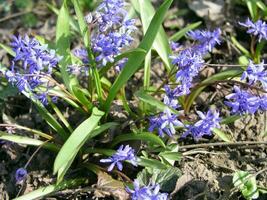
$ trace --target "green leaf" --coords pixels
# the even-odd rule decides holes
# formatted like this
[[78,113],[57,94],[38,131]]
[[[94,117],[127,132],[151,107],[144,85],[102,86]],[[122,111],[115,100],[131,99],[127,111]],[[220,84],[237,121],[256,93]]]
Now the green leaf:
[[[169,59],[169,55],[171,54],[171,50],[170,48],[168,39],[166,34],[162,26],[160,26],[159,31],[157,35],[153,44],[153,50],[154,48],[157,52],[159,56],[160,56],[166,67],[167,71],[170,71],[171,67],[171,63]],[[138,0],[139,6],[136,6],[135,8],[140,14],[142,22],[143,28],[143,32],[146,33],[152,18],[155,13],[154,7],[153,6],[150,1],[144,0]],[[135,5],[137,4],[132,4]]]
[[252,19],[254,20],[252,21],[256,21],[257,20],[258,12],[257,7],[256,0],[246,0],[246,3]]
[[74,83],[75,84],[71,79],[69,75],[67,70],[67,66],[71,63],[70,46],[70,37],[69,18],[69,13],[66,0],[64,0],[58,16],[56,28],[56,41],[57,53],[64,57],[60,60],[59,64],[61,75],[65,85],[69,90],[69,91],[73,91],[72,90],[71,82],[73,86]]
[[225,133],[219,129],[217,128],[213,128],[212,131],[221,139],[226,142],[234,142],[231,140],[231,136]]
[[68,136],[68,135],[64,129],[61,125],[54,117],[44,106],[44,105],[40,103],[40,102],[33,99],[32,99],[39,113],[45,120],[49,125],[52,128],[62,137],[62,139],[66,140]]
[[214,75],[206,79],[200,83],[200,87],[193,88],[192,91],[189,96],[187,96],[184,107],[185,112],[188,113],[189,110],[194,101],[199,95],[207,86],[212,84],[217,81],[222,80],[227,80],[228,78],[232,78],[241,74],[242,74],[243,70],[240,68],[234,68],[236,69],[226,70],[224,71]]
[[161,111],[163,111],[167,108],[169,108],[170,109],[172,113],[177,114],[178,114],[180,113],[176,110],[166,105],[162,102],[160,101],[148,94],[143,90],[140,90],[136,92],[135,95],[136,96],[142,101],[146,103],[150,104],[150,105],[155,107]]
[[231,39],[232,43],[246,56],[250,58],[251,58],[250,52],[242,45],[238,42],[236,38],[232,36]]
[[143,39],[138,47],[139,48],[143,49],[146,53],[138,53],[138,54],[134,56],[130,56],[127,63],[126,64],[120,74],[115,81],[111,88],[104,106],[104,110],[108,112],[110,108],[112,102],[115,97],[116,97],[117,93],[120,89],[138,69],[145,58],[147,52],[150,50],[157,34],[162,23],[164,19],[164,17],[170,6],[173,0],[166,0],[160,7],[156,13],[155,14],[153,18]]
[[103,112],[98,110],[97,108],[93,108],[93,110],[92,115],[75,129],[66,142],[65,142],[57,156],[54,163],[54,174],[58,172],[58,182],[62,181],[63,177],[80,149],[88,139],[89,139],[93,136],[92,134],[93,130],[98,126],[99,121],[104,114]]
[[0,47],[4,49],[7,53],[14,57],[16,56],[16,54],[12,49],[12,48],[1,43],[0,42]]
[[244,197],[248,200],[255,199],[259,197],[259,192],[258,190],[255,176],[251,176],[248,172],[244,171],[236,171],[233,177],[233,182],[234,186],[239,188],[241,191]]
[[15,200],[32,200],[39,199],[48,195],[55,193],[55,192],[69,188],[77,187],[87,182],[87,179],[75,179],[71,180],[63,181],[63,182],[59,184],[55,184],[40,188],[36,190],[22,196],[14,199]]
[[113,66],[115,66],[115,64],[119,61],[124,58],[128,58],[132,56],[135,57],[133,56],[138,56],[140,54],[146,54],[146,51],[142,49],[138,48],[134,48],[136,49],[132,49],[122,53],[122,54],[119,55],[114,58],[114,62],[112,63],[107,63],[107,65],[106,66],[101,68],[99,71],[99,73],[101,77]]
[[156,169],[166,169],[170,166],[168,166],[155,159],[151,159],[143,157],[139,157],[141,158],[138,158],[138,165],[143,166],[147,168]]
[[[79,26],[77,22],[75,21],[74,20],[71,16],[69,19],[69,23],[72,29],[73,30],[78,33],[79,33]],[[59,9],[57,9],[54,5],[47,3],[46,2],[46,6],[53,12],[57,15],[59,15]]]
[[161,146],[165,148],[165,145],[161,138],[157,136],[152,133],[147,132],[134,134],[132,133],[128,134],[124,134],[120,135],[113,139],[113,143],[112,141],[111,147],[113,147],[120,143],[124,141],[136,140],[140,140],[150,142],[154,144],[160,145]]
[[165,152],[161,152],[159,155],[160,157],[164,159],[173,161],[177,161],[181,160],[182,156],[180,152],[176,152],[166,151]]
[[237,120],[241,118],[243,116],[237,115],[232,115],[234,116],[230,116],[223,119],[222,120],[220,123],[223,124],[228,124],[232,123]]
[[87,51],[89,60],[92,67],[94,82],[98,96],[99,101],[102,106],[103,101],[102,88],[102,87],[98,70],[96,64],[95,60],[94,55],[91,48],[91,43],[90,39],[91,37],[90,30],[85,22],[83,13],[82,12],[79,3],[80,2],[76,0],[72,0],[77,17],[81,35],[83,36],[84,43]]
[[25,145],[36,146],[42,146],[43,144],[43,147],[52,151],[57,152],[59,151],[59,147],[54,144],[46,142],[40,140],[34,139],[28,137],[20,136],[12,134],[10,134],[0,131],[0,140],[3,140],[12,142]]
[[196,28],[201,25],[202,22],[200,22],[202,21],[191,24],[187,25],[187,26],[176,33],[169,38],[171,41],[178,41],[183,37],[184,37],[187,32]]

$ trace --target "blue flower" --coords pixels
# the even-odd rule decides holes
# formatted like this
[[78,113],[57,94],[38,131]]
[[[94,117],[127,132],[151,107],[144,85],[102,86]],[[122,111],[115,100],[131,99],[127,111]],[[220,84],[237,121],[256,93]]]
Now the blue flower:
[[232,101],[226,101],[225,104],[230,107],[232,108],[232,113],[237,114],[244,114],[248,113],[253,114],[258,110],[259,106],[259,98],[256,96],[254,96],[250,93],[244,90],[241,90],[239,87],[235,86],[234,87],[234,93],[227,95],[225,98]]
[[[98,67],[106,66],[107,63],[113,63],[116,56],[120,54],[123,50],[133,42],[132,33],[137,29],[135,25],[135,20],[127,18],[128,13],[124,8],[126,3],[122,0],[103,0],[103,2],[97,7],[94,15],[95,23],[95,28],[92,32],[91,36],[92,48]],[[88,57],[86,51],[83,49],[79,50],[76,50],[76,55],[81,58],[84,63],[88,64]],[[124,62],[119,62],[117,66],[115,66],[116,70],[120,70],[125,64],[125,59]]]
[[150,117],[150,126],[148,130],[151,132],[155,129],[157,129],[160,136],[161,137],[163,137],[164,133],[171,137],[175,134],[175,127],[179,126],[183,128],[183,124],[177,119],[177,115],[171,113],[170,109],[166,108],[164,111],[157,116]]
[[259,64],[255,64],[250,60],[247,68],[242,75],[241,80],[243,80],[247,78],[249,82],[247,83],[251,85],[252,85],[256,83],[257,81],[261,82],[262,85],[265,90],[267,90],[267,72],[264,65],[264,62],[263,62]]
[[178,86],[177,90],[179,90],[180,95],[185,95],[190,93],[190,89],[192,86],[192,82],[194,77],[196,77],[199,73],[199,71],[203,68],[204,64],[204,60],[202,58],[201,54],[200,54],[196,52],[192,49],[186,49],[182,51],[176,56],[171,56],[172,62],[175,66],[176,64],[178,68],[178,70],[176,74],[176,82],[180,82],[180,86]]
[[187,130],[182,136],[182,138],[189,136],[187,135],[192,135],[193,138],[197,140],[205,135],[210,135],[213,133],[211,132],[213,128],[217,128],[220,127],[219,123],[221,120],[219,117],[219,112],[214,111],[213,113],[210,109],[206,114],[206,115],[203,113],[199,111],[197,111],[197,113],[201,119],[194,124],[192,125],[188,125],[186,126]]
[[126,187],[126,191],[131,194],[131,199],[134,200],[167,200],[168,198],[168,194],[166,193],[160,193],[160,185],[158,184],[151,185],[140,187],[138,180],[134,180],[134,188],[133,190],[128,187]]
[[210,53],[217,43],[218,44],[220,45],[221,39],[220,41],[221,30],[218,28],[213,31],[203,30],[201,30],[189,31],[187,34],[188,37],[198,42],[198,44],[194,46],[194,48],[203,54],[205,54],[209,51]]
[[17,183],[21,183],[27,176],[27,170],[23,168],[20,168],[16,170],[15,178]]
[[[39,90],[38,87],[49,81],[45,80],[41,77],[46,76],[51,76],[52,70],[58,63],[61,58],[56,55],[55,51],[47,48],[47,45],[41,45],[35,38],[31,38],[26,35],[23,37],[19,36],[17,37],[13,36],[13,40],[11,44],[12,48],[15,53],[15,56],[12,62],[10,69],[5,71],[5,75],[8,81],[13,85],[17,86],[20,92],[32,94],[28,96],[38,99],[42,99],[42,102],[46,104],[48,102],[44,100],[43,91]],[[47,85],[44,86],[47,88]]]
[[110,163],[112,164],[108,167],[108,171],[112,171],[115,166],[116,165],[119,171],[120,169],[120,172],[123,168],[122,161],[128,161],[135,166],[137,166],[137,158],[136,158],[134,149],[127,145],[124,148],[124,145],[121,145],[115,154],[113,155],[109,158],[105,159],[101,159],[100,162],[106,163]]
[[263,39],[267,40],[267,27],[266,23],[261,20],[259,20],[254,23],[249,19],[247,19],[245,23],[243,23],[239,22],[239,24],[247,28],[248,29],[247,32],[248,33],[250,34],[258,37],[258,41],[261,41]]
[[266,111],[267,109],[267,95],[265,95],[267,94],[263,95],[260,97],[259,98],[259,103],[258,101],[259,105],[259,109],[263,111]]

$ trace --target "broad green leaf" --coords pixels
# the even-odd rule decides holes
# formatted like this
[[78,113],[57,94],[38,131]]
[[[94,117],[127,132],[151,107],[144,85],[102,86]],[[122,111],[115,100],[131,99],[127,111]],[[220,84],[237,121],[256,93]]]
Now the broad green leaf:
[[176,152],[167,151],[163,152],[162,152],[158,155],[164,159],[168,160],[177,161],[181,160],[182,156],[180,152]]
[[202,22],[198,22],[191,24],[187,25],[187,26],[176,33],[169,38],[171,41],[178,41],[183,37],[184,37],[187,32],[196,28],[201,25]]
[[146,53],[138,53],[137,55],[131,56],[129,57],[128,61],[124,67],[120,74],[115,81],[111,88],[104,106],[105,111],[108,113],[109,110],[112,102],[115,97],[116,97],[117,93],[120,89],[139,68],[141,64],[144,60],[147,52],[150,50],[157,34],[162,23],[164,19],[164,17],[170,6],[173,0],[166,0],[160,7],[156,13],[155,14],[153,18],[143,39],[138,47],[139,48],[143,49]]
[[238,171],[234,174],[233,178],[233,182],[234,186],[239,188],[243,195],[247,200],[256,199],[259,197],[259,192],[258,190],[255,176],[252,176],[248,173],[250,172],[242,171]]
[[42,146],[43,144],[43,147],[52,151],[57,152],[59,151],[59,148],[55,144],[46,142],[40,140],[34,139],[28,137],[20,136],[12,134],[10,134],[0,131],[0,140],[3,140],[12,142],[25,145],[36,146]]
[[[167,71],[170,71],[171,67],[171,63],[169,59],[169,55],[171,54],[171,50],[170,48],[168,39],[166,34],[162,26],[160,26],[159,31],[157,35],[153,44],[153,50],[154,48],[157,52],[159,56],[160,56],[166,67]],[[145,34],[147,30],[154,14],[155,14],[155,11],[153,6],[150,1],[144,0],[137,0],[138,4],[140,5],[138,6],[137,7],[135,3],[132,5],[136,6],[135,9],[139,12],[141,17],[143,27],[143,31]]]
[[[69,23],[71,27],[75,32],[79,32],[79,26],[77,22],[71,17],[69,19]],[[47,3],[46,2],[47,7],[53,12],[57,15],[59,15],[59,9],[57,9],[54,5]]]
[[74,87],[73,90],[73,92],[75,96],[79,101],[83,105],[88,109],[86,110],[91,110],[93,106],[93,104],[88,100],[88,96],[86,96],[86,95],[80,87]]
[[135,95],[136,96],[142,101],[146,103],[150,104],[150,105],[155,107],[161,111],[163,111],[167,108],[169,108],[174,114],[178,114],[180,113],[176,110],[166,105],[162,102],[160,101],[148,94],[143,90],[140,90],[136,92]]
[[134,134],[132,133],[128,134],[124,134],[120,135],[113,139],[111,146],[113,147],[120,143],[124,141],[136,140],[140,140],[150,142],[154,144],[161,145],[159,146],[165,147],[165,145],[161,138],[157,136],[152,133],[146,132],[148,133],[140,133]]
[[191,106],[196,98],[207,86],[212,84],[217,81],[222,80],[227,80],[228,78],[232,78],[241,74],[242,74],[243,70],[240,68],[234,68],[236,69],[226,70],[224,71],[214,75],[206,79],[200,83],[200,87],[194,88],[193,88],[191,93],[190,94],[186,99],[184,109],[186,113],[189,111]]
[[138,164],[139,166],[143,166],[147,168],[156,169],[166,169],[170,166],[164,164],[159,161],[155,159],[145,158],[146,157],[142,157],[138,158]]
[[234,142],[231,140],[231,136],[225,133],[219,129],[218,128],[214,128],[212,129],[213,133],[214,133],[221,139],[225,142]]
[[71,63],[70,44],[70,38],[69,17],[69,13],[66,0],[64,0],[58,16],[56,28],[56,42],[57,52],[62,58],[59,63],[60,70],[62,78],[66,87],[67,87],[69,91],[72,91],[72,85],[78,83],[71,82],[71,79],[69,73],[68,75],[67,66]]
[[12,49],[12,48],[1,43],[0,44],[1,49],[2,48],[8,53],[12,56],[15,57],[16,55],[16,54]]
[[88,139],[89,139],[93,136],[92,134],[93,130],[98,126],[99,121],[104,114],[103,112],[98,110],[97,108],[93,108],[92,115],[75,129],[66,142],[65,142],[57,156],[54,163],[54,174],[58,172],[58,183],[62,180],[65,173],[72,163],[72,162],[80,149]]
[[15,200],[33,200],[42,198],[48,195],[50,195],[61,190],[63,190],[69,188],[77,187],[87,182],[87,179],[75,179],[71,180],[63,181],[63,182],[59,184],[55,184],[40,188],[36,190],[24,195],[14,199]]

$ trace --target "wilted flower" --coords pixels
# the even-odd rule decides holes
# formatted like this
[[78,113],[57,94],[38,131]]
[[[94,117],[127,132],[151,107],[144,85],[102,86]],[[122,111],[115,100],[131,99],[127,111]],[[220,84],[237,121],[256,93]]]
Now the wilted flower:
[[258,110],[259,106],[259,98],[256,96],[254,96],[250,93],[244,90],[241,90],[239,87],[235,86],[234,87],[234,93],[230,94],[226,96],[226,100],[227,99],[232,101],[226,101],[225,104],[230,107],[232,108],[232,113],[243,114],[244,114],[248,113],[253,114]]
[[120,172],[123,168],[122,161],[128,161],[135,166],[137,165],[137,158],[136,158],[134,149],[127,145],[124,148],[124,145],[121,145],[115,154],[113,155],[109,158],[105,159],[101,159],[100,162],[107,163],[111,163],[111,164],[108,169],[108,171],[112,171],[115,166],[116,165],[119,171],[120,169]]
[[205,135],[210,135],[213,133],[211,132],[213,128],[217,128],[220,127],[219,122],[222,120],[219,118],[219,114],[218,112],[209,110],[206,114],[206,115],[203,113],[199,111],[197,111],[197,113],[201,119],[197,122],[195,124],[186,126],[187,130],[182,136],[183,139],[185,137],[191,134],[194,139],[198,139],[204,136]]
[[171,137],[175,134],[175,127],[179,126],[181,127],[183,126],[182,122],[181,122],[177,119],[177,115],[171,113],[170,109],[166,108],[164,111],[157,116],[154,116],[150,118],[150,124],[149,131],[151,132],[155,129],[157,129],[160,136],[161,137],[163,137],[164,133]]
[[259,20],[254,23],[249,19],[247,19],[245,23],[243,23],[239,22],[239,24],[247,28],[248,28],[247,33],[251,34],[252,35],[257,36],[259,41],[261,41],[263,39],[267,40],[267,27],[266,23],[261,20]]
[[168,198],[168,194],[166,193],[160,193],[160,186],[159,184],[155,184],[146,186],[140,187],[138,180],[134,180],[134,188],[133,190],[128,187],[126,189],[127,192],[131,194],[131,199],[134,200],[167,200]]
[[257,81],[261,82],[262,85],[265,90],[267,90],[267,72],[264,65],[264,62],[263,62],[259,64],[255,64],[250,60],[247,68],[242,75],[241,80],[243,80],[247,78],[249,82],[247,83],[251,85],[252,85],[256,83]]
[[15,178],[17,183],[21,183],[27,176],[27,170],[23,168],[20,168],[16,170]]

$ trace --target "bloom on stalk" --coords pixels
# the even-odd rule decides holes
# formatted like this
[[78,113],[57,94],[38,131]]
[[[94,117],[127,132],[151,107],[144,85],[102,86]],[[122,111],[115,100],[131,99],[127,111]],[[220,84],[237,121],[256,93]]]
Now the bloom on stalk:
[[191,135],[196,140],[206,135],[210,136],[212,133],[212,129],[220,127],[219,123],[221,120],[219,117],[219,112],[215,111],[212,112],[210,109],[206,114],[206,115],[203,113],[199,111],[197,111],[198,116],[202,119],[198,121],[195,124],[186,126],[187,130],[182,136],[182,138],[186,137],[189,135]]
[[134,188],[133,190],[128,187],[126,189],[127,192],[131,194],[131,199],[134,200],[167,200],[168,198],[168,194],[166,193],[160,193],[160,185],[158,184],[151,185],[140,187],[138,180],[134,180]]
[[[124,49],[132,43],[133,39],[131,35],[137,29],[135,26],[135,19],[127,19],[127,12],[124,8],[126,4],[124,0],[103,0],[101,4],[97,7],[95,12],[92,16],[91,12],[89,17],[94,19],[90,20],[89,19],[89,23],[95,25],[94,29],[91,35],[92,48],[97,65],[100,67],[106,66],[107,63],[111,63],[115,61],[114,58],[121,53],[123,49]],[[87,53],[85,49],[79,49],[74,51],[75,55],[81,59],[87,65],[89,61]],[[118,71],[123,67],[125,63],[125,58],[114,68]]]
[[171,137],[175,134],[175,127],[179,126],[183,128],[183,124],[177,119],[177,115],[176,115],[172,113],[171,112],[169,108],[166,108],[164,111],[157,116],[150,117],[150,126],[148,130],[151,132],[155,129],[157,129],[160,137],[163,137],[164,134],[166,134]]
[[40,99],[42,103],[47,104],[47,91],[41,90],[37,90],[38,86],[45,85],[44,87],[48,89],[47,84],[49,82],[42,77],[46,76],[50,76],[53,68],[57,65],[60,59],[56,54],[54,50],[49,50],[46,45],[42,45],[34,38],[29,38],[27,35],[23,37],[19,36],[17,37],[13,36],[13,40],[11,44],[12,48],[15,53],[15,56],[12,62],[12,64],[9,70],[5,71],[5,75],[8,81],[19,89],[19,91],[24,93],[31,94],[29,96],[36,99]]
[[262,39],[266,40],[267,38],[267,25],[264,21],[260,20],[259,20],[254,23],[249,19],[247,19],[245,23],[243,23],[239,22],[240,25],[246,27],[248,29],[247,32],[248,33],[250,34],[258,37],[258,41],[261,41]]
[[244,71],[242,75],[241,80],[248,79],[248,84],[251,85],[255,84],[256,82],[260,82],[265,90],[267,90],[267,72],[264,65],[264,62],[263,62],[259,64],[254,64],[250,59],[249,64],[246,70],[247,71]]
[[105,163],[110,163],[112,164],[108,167],[108,171],[112,171],[115,166],[116,165],[119,171],[122,171],[123,168],[122,161],[128,161],[135,166],[137,166],[137,158],[136,158],[134,149],[132,148],[128,145],[124,146],[125,145],[121,145],[115,154],[114,154],[109,158],[105,159],[101,159],[100,162]]
[[190,93],[190,89],[192,85],[193,78],[198,75],[199,71],[203,68],[204,62],[202,58],[201,54],[197,53],[192,49],[186,49],[182,51],[176,56],[171,56],[172,62],[175,66],[176,64],[178,68],[179,69],[176,74],[176,81],[181,83],[179,84],[182,84],[178,86],[178,90],[180,91],[180,95],[185,95]]
[[234,93],[228,95],[224,98],[230,100],[225,102],[226,105],[232,108],[232,113],[237,114],[244,114],[248,113],[253,114],[258,110],[259,106],[259,98],[244,90],[241,90],[239,87],[235,86],[234,87]]
[[197,52],[198,51],[202,53],[202,54],[206,54],[207,52],[211,52],[217,43],[218,44],[220,45],[221,39],[220,41],[221,30],[218,28],[213,31],[203,30],[201,30],[189,31],[187,34],[188,37],[198,42],[199,43],[192,48],[195,48]]

